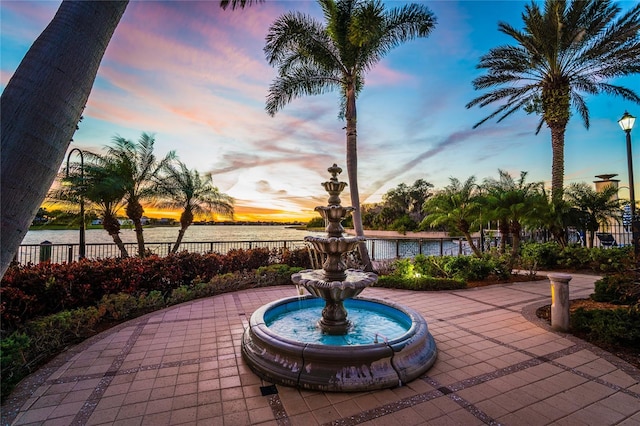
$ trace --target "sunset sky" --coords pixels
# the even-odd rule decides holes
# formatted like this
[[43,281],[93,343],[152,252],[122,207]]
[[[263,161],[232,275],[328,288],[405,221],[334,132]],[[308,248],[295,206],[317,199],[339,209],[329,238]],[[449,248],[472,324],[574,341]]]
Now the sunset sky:
[[[327,168],[335,162],[345,169],[340,179],[346,181],[344,122],[338,118],[339,93],[296,99],[274,117],[267,116],[264,106],[267,90],[277,71],[266,63],[263,51],[265,35],[272,21],[288,11],[299,11],[322,20],[320,8],[314,1],[270,1],[241,10],[223,11],[214,1],[131,1],[108,47],[81,122],[71,147],[99,152],[117,135],[136,141],[142,132],[155,133],[158,157],[173,149],[188,167],[211,173],[218,188],[236,199],[236,220],[306,220],[317,215],[312,208],[326,204],[327,195],[320,184],[328,179]],[[365,87],[358,99],[358,153],[361,202],[377,202],[385,192],[403,182],[409,185],[421,178],[442,189],[452,177],[497,177],[499,168],[518,176],[521,171],[529,171],[528,181],[544,181],[549,188],[551,176],[551,135],[546,127],[536,136],[537,117],[520,112],[500,123],[488,122],[474,130],[471,126],[493,111],[492,107],[465,109],[465,104],[480,94],[470,84],[481,73],[475,68],[482,53],[512,41],[497,31],[498,20],[520,28],[525,1],[461,1],[426,1],[438,22],[429,38],[411,41],[393,50],[366,76]],[[567,128],[565,145],[565,184],[582,181],[591,183],[598,174],[619,174],[622,198],[629,198],[625,137],[617,122],[625,110],[640,117],[640,106],[621,99],[602,95],[586,99],[592,116],[589,131],[575,115]],[[1,52],[0,86],[4,87],[31,44],[53,17],[60,1],[4,1],[0,2]],[[640,193],[640,120],[633,133],[636,193]],[[612,81],[640,92],[640,76]],[[400,6],[406,2],[385,1],[387,8]],[[636,2],[623,0],[618,4],[627,9]],[[341,200],[348,205],[348,186]],[[147,209],[149,215],[169,216]]]

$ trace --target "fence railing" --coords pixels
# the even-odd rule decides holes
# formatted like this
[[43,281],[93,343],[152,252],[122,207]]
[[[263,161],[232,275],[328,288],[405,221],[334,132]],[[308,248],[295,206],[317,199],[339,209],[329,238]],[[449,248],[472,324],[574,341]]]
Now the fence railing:
[[[180,251],[186,251],[198,253],[216,253],[225,254],[233,249],[242,249],[265,248],[272,249],[287,248],[291,249],[304,248],[304,242],[300,240],[275,240],[273,241],[219,241],[197,242],[183,242],[180,247]],[[77,261],[79,256],[79,244],[51,244],[45,241],[45,244],[39,244],[21,245],[14,260],[21,264],[36,263],[47,261],[58,263]],[[85,257],[89,259],[108,258],[121,256],[120,250],[115,243],[86,243],[85,248]],[[145,242],[145,250],[159,256],[167,256],[171,251],[174,243],[162,242]],[[123,243],[130,257],[137,255],[138,248],[137,243]]]
[[[412,257],[419,254],[440,256],[449,255],[470,254],[471,251],[465,239],[455,238],[423,239],[390,239],[368,238],[366,244],[372,260],[382,260],[396,258]],[[183,242],[179,250],[198,253],[217,253],[224,254],[234,249],[250,249],[257,248],[280,249],[302,249],[306,247],[304,240],[275,240],[271,241],[218,241],[196,242]],[[79,244],[52,244],[48,242],[38,244],[21,245],[15,259],[19,264],[36,263],[47,261],[58,263],[77,261],[79,257]],[[117,257],[121,255],[119,248],[113,243],[86,243],[85,248],[85,257],[92,259]],[[173,243],[163,242],[145,242],[145,248],[148,252],[164,257],[170,253]],[[130,256],[135,256],[137,252],[137,243],[124,243],[125,247]]]
[[[371,260],[383,260],[397,258],[413,257],[419,254],[440,256],[449,255],[468,255],[472,252],[465,238],[455,238],[398,238],[367,238],[366,243]],[[267,248],[272,249],[301,249],[306,247],[303,240],[273,240],[269,241],[225,241],[183,242],[179,250],[200,253],[216,253],[225,254],[233,249]],[[58,263],[77,261],[79,254],[79,244],[53,244],[45,242],[40,244],[21,245],[15,259],[19,263],[23,264],[47,261]],[[612,224],[600,229],[594,243],[594,247],[629,246],[632,242],[631,231],[622,225]],[[89,243],[85,245],[86,258],[92,259],[118,257],[122,254],[114,243]],[[145,249],[151,253],[161,256],[165,256],[170,253],[173,243],[167,242],[145,242]],[[499,237],[485,235],[481,242],[480,237],[474,238],[474,244],[486,251],[499,244]],[[569,230],[569,242],[584,244],[584,236],[574,230]],[[137,255],[137,243],[124,243],[130,256]],[[532,240],[531,235],[522,240]]]

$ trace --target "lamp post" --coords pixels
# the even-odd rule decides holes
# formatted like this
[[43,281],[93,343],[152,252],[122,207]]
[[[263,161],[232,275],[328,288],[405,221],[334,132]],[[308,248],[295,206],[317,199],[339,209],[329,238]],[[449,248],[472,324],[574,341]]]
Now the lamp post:
[[69,177],[69,170],[70,158],[73,152],[77,151],[80,157],[80,179],[81,187],[79,205],[80,203],[80,217],[79,240],[79,259],[84,259],[86,254],[85,233],[85,224],[84,201],[84,162],[83,151],[78,148],[73,148],[68,154],[66,168],[66,177]]
[[635,117],[625,111],[624,115],[618,120],[619,125],[626,134],[626,141],[629,179],[630,205],[631,218],[632,238],[634,246],[634,253],[636,261],[637,261],[640,254],[640,223],[636,215],[635,196],[633,176],[632,150],[631,139],[631,131],[635,122]]

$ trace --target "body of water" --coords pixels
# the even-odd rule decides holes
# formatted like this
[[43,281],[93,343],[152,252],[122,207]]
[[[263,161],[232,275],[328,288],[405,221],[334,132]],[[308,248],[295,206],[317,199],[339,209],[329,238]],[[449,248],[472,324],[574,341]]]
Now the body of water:
[[[279,225],[268,226],[248,225],[195,225],[188,228],[182,242],[225,241],[265,241],[288,240],[303,240],[305,236],[313,234],[309,232]],[[29,230],[23,240],[22,245],[39,244],[44,241],[48,241],[54,244],[79,244],[79,230],[71,229],[67,230]],[[150,227],[144,229],[144,237],[146,242],[175,242],[180,227]],[[113,243],[113,240],[104,229],[87,229],[85,233],[86,243]],[[137,241],[134,229],[121,229],[120,238],[126,243],[133,243]]]
[[[265,241],[277,242],[288,241],[302,242],[305,236],[314,235],[327,235],[321,231],[311,232],[281,225],[264,226],[256,225],[196,225],[188,228],[182,242],[181,249],[196,252],[216,251],[224,253],[233,248],[272,247],[272,243],[258,244],[254,242]],[[398,257],[413,257],[420,253],[427,255],[448,255],[469,254],[469,248],[458,239],[403,239],[375,238],[367,238],[366,245],[373,260],[392,259]],[[17,259],[20,263],[35,262],[42,257],[40,244],[46,240],[54,245],[51,260],[58,263],[77,259],[79,255],[79,229],[67,230],[30,230],[23,240]],[[151,227],[144,229],[144,238],[150,251],[162,256],[167,254],[178,235],[179,227]],[[90,229],[85,231],[88,258],[112,257],[120,255],[111,238],[104,229]],[[136,238],[134,229],[122,229],[120,235],[130,254],[136,254]],[[301,244],[292,243],[288,247],[301,247]],[[66,245],[73,245],[71,253]],[[235,243],[235,242],[251,242],[255,243]]]

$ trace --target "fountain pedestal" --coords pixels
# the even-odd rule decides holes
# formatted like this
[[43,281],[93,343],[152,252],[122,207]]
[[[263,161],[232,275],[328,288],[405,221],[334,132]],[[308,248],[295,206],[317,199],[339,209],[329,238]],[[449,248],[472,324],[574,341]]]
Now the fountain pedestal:
[[351,325],[348,319],[348,314],[344,306],[344,300],[356,297],[367,287],[371,285],[377,281],[377,274],[366,272],[349,269],[344,272],[345,278],[341,281],[327,281],[326,276],[323,270],[304,270],[291,276],[293,283],[304,287],[311,295],[322,298],[325,302],[325,306],[322,312],[322,316],[318,321],[318,325],[325,333],[335,335],[347,334]]

